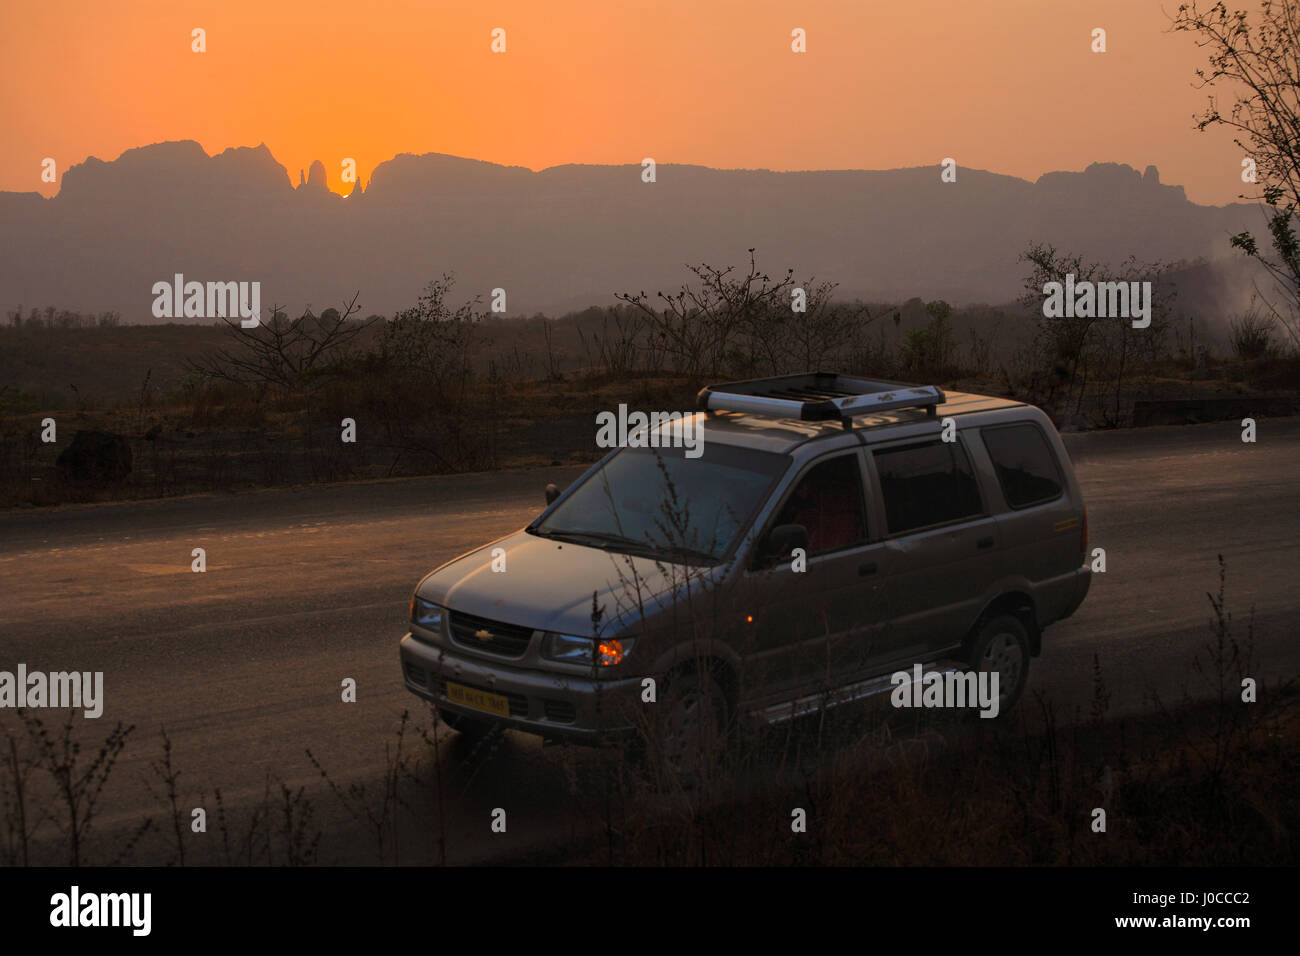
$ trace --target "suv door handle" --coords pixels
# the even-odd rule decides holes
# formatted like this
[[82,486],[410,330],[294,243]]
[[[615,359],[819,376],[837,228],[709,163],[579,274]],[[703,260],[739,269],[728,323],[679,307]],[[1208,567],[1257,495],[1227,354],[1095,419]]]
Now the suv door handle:
[[977,549],[987,549],[993,547],[996,539],[992,536],[987,536],[977,540]]
[[860,564],[858,570],[859,576],[867,576],[877,572],[878,567],[876,562],[867,562]]

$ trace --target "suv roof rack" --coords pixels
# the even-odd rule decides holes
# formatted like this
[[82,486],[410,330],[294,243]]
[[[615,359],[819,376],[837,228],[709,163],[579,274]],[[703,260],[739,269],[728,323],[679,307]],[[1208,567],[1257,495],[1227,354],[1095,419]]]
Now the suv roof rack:
[[698,407],[706,411],[732,411],[771,417],[813,421],[840,421],[846,430],[852,430],[852,417],[901,408],[925,408],[929,417],[936,417],[936,406],[946,401],[943,391],[936,386],[910,384],[845,376],[827,372],[813,372],[705,386],[697,395]]

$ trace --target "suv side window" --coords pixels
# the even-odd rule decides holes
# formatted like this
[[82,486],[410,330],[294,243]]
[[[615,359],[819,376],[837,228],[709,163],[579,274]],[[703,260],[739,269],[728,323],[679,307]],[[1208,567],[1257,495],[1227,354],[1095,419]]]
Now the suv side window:
[[982,429],[982,437],[995,469],[1007,503],[1014,510],[1054,500],[1062,494],[1064,485],[1059,466],[1040,428],[1032,423],[1025,423]]
[[984,514],[977,482],[961,442],[934,440],[900,446],[878,449],[873,452],[887,519],[888,530],[891,535]]
[[809,557],[866,542],[867,529],[861,473],[855,452],[836,456],[814,465],[795,485],[768,530],[782,524],[801,524],[807,529],[809,541]]

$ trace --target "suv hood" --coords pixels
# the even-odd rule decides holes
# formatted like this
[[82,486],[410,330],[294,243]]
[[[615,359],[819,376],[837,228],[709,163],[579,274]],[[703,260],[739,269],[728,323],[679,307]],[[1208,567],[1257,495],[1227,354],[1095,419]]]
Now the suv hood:
[[[680,564],[541,537],[520,531],[451,561],[426,576],[415,590],[420,598],[462,612],[510,624],[577,635],[590,635],[593,594],[604,611],[602,622],[617,622],[609,635],[639,623],[638,598],[647,618],[681,598],[688,583],[694,591],[715,578],[724,566],[705,567]],[[492,571],[493,551],[504,549],[506,571]]]

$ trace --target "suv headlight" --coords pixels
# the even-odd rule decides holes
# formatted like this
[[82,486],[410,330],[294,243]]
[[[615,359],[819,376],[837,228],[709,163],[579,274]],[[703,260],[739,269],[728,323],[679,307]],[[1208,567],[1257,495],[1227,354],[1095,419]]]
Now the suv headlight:
[[622,662],[631,649],[634,642],[633,638],[610,639],[599,639],[555,633],[548,633],[543,643],[543,655],[552,660],[591,665],[593,660],[593,652],[599,653],[598,660],[601,667],[613,666]]
[[424,600],[413,594],[411,604],[411,612],[410,619],[412,623],[429,630],[441,633],[443,618],[446,612],[442,606]]

